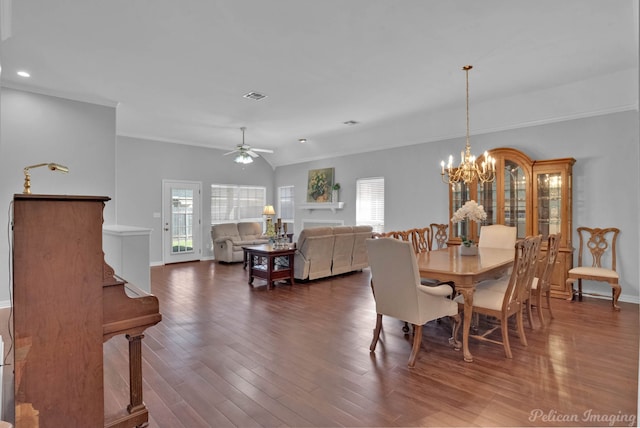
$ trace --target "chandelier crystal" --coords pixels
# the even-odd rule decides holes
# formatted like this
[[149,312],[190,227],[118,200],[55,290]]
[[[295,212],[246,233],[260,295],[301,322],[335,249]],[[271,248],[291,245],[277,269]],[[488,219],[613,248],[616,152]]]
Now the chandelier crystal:
[[491,157],[487,151],[484,152],[484,158],[479,166],[476,162],[476,157],[471,155],[469,123],[469,71],[473,66],[467,65],[462,68],[466,74],[466,145],[465,150],[461,152],[461,164],[455,169],[453,165],[453,156],[449,155],[448,164],[441,160],[441,174],[443,182],[452,185],[462,182],[468,185],[476,179],[481,183],[492,182],[495,178],[495,159]]

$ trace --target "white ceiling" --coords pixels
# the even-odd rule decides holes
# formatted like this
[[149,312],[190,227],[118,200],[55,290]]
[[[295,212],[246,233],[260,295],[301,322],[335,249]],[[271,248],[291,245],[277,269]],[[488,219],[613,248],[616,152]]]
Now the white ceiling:
[[[470,73],[471,125],[473,133],[551,119],[550,115],[569,117],[625,108],[637,102],[638,50],[638,0],[630,0],[267,0],[90,0],[3,0],[6,26],[6,9],[12,9],[11,36],[1,44],[2,85],[117,106],[117,134],[230,150],[241,141],[240,127],[247,127],[246,142],[255,147],[273,149],[276,153],[263,155],[274,166],[387,147],[416,144],[465,134],[465,83],[462,65],[474,64]],[[545,106],[545,92],[582,94],[575,82],[612,82],[631,75],[637,77],[618,88],[602,90],[602,95]],[[261,92],[268,97],[259,101],[242,98],[249,91]],[[14,73],[23,68],[32,75],[25,80]],[[585,87],[597,92],[600,85],[590,84]],[[352,119],[359,125],[343,125]],[[629,97],[629,86],[637,90]]]

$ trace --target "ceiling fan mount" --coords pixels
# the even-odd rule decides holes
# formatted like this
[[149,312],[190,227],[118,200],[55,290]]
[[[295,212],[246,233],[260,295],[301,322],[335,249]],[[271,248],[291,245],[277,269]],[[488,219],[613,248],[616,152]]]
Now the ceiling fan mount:
[[240,129],[242,132],[242,143],[236,146],[237,147],[233,150],[224,154],[225,156],[231,154],[238,153],[234,159],[235,163],[240,163],[247,164],[253,162],[253,158],[259,157],[258,152],[267,153],[274,153],[273,150],[267,149],[254,148],[250,146],[245,143],[245,133],[246,127],[241,127]]

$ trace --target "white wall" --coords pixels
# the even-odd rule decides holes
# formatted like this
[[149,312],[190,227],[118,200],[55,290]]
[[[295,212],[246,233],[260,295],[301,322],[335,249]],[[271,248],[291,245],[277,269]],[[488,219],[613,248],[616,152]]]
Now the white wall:
[[162,264],[162,229],[161,218],[154,218],[153,213],[162,213],[162,179],[195,181],[202,183],[202,234],[203,254],[201,258],[212,258],[213,254],[210,236],[211,217],[210,212],[211,184],[237,184],[267,186],[267,202],[272,204],[273,169],[262,157],[258,158],[248,165],[234,164],[232,156],[222,156],[227,151],[126,137],[117,137],[117,222],[121,225],[144,227],[152,229],[150,240],[150,259],[152,264]]
[[[544,159],[573,157],[577,160],[573,170],[573,204],[574,246],[579,242],[574,229],[580,225],[598,227],[616,226],[622,230],[619,240],[619,270],[621,274],[622,293],[621,300],[638,303],[640,268],[638,263],[639,209],[638,192],[635,188],[640,182],[639,116],[637,110],[472,136],[471,140],[472,150],[475,154],[497,147],[511,147],[521,150],[533,159]],[[385,176],[385,230],[393,230],[427,225],[433,222],[448,222],[448,187],[440,181],[439,162],[450,154],[460,153],[464,146],[464,139],[460,138],[313,162],[280,167],[276,169],[275,186],[294,185],[296,189],[296,203],[305,203],[307,174],[310,169],[335,167],[335,180],[341,183],[340,200],[345,202],[345,209],[336,212],[296,210],[295,234],[299,233],[302,219],[340,219],[347,225],[355,223],[355,182],[357,178]],[[608,294],[607,285],[586,284],[585,288]]]
[[[61,194],[107,196],[114,199],[115,193],[115,107],[96,105],[6,88],[1,88],[0,151],[0,221],[2,225],[0,233],[0,306],[8,306],[9,294],[9,272],[10,256],[7,227],[10,205],[14,194],[22,193],[24,180],[23,167],[45,162],[55,162],[69,167],[70,172],[66,174],[51,171],[45,167],[31,170],[32,194]],[[109,201],[104,210],[105,221],[113,221],[115,217],[114,201]]]

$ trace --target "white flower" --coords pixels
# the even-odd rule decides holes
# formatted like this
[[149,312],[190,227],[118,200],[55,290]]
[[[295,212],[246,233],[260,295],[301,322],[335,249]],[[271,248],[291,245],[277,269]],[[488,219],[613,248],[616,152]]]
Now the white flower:
[[463,206],[456,211],[451,219],[452,223],[457,223],[468,219],[479,223],[487,218],[487,215],[482,205],[478,205],[476,201],[471,200],[466,202]]

